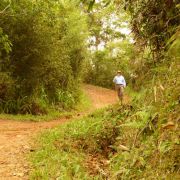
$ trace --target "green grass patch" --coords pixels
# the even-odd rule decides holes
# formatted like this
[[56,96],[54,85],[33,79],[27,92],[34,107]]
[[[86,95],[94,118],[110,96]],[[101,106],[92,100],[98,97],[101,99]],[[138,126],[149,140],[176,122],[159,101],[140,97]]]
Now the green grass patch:
[[90,98],[86,92],[84,91],[83,90],[80,94],[80,98],[78,99],[80,99],[79,103],[75,106],[75,110],[80,111],[86,111],[92,106],[92,102]]
[[87,94],[84,92],[83,91],[80,95],[80,99],[76,106],[73,109],[69,110],[63,110],[63,109],[60,111],[53,108],[49,108],[48,113],[44,115],[39,115],[25,114],[16,114],[18,115],[11,114],[7,114],[1,113],[0,115],[0,119],[7,120],[27,121],[41,122],[42,121],[49,121],[60,118],[68,116],[69,117],[73,116],[74,114],[82,111],[84,112],[88,110],[91,105],[91,101]]
[[71,122],[67,123],[60,127],[53,130],[47,131],[42,134],[37,138],[35,148],[36,150],[31,155],[31,159],[33,170],[30,175],[30,179],[55,179],[53,178],[62,179],[82,179],[86,180],[91,179],[99,179],[103,178],[102,173],[95,177],[90,176],[86,167],[86,159],[89,154],[103,153],[105,147],[110,144],[112,139],[115,134],[114,124],[116,124],[116,119],[109,121],[109,113],[106,112],[106,110],[101,109],[90,115],[81,119],[75,120]]
[[0,114],[0,119],[7,120],[24,121],[32,121],[36,122],[49,121],[60,118],[68,116],[72,116],[74,113],[73,111],[69,112],[61,112],[53,110],[52,110],[46,115],[37,115],[25,114],[27,115],[19,114],[15,115],[9,114]]
[[80,165],[83,158],[83,155],[79,152],[73,152],[71,151],[67,148],[59,148],[55,147],[58,146],[55,142],[61,138],[63,138],[63,133],[59,130],[61,129],[53,129],[55,130],[45,132],[38,138],[38,142],[40,146],[32,155],[31,159],[33,164],[34,169],[30,176],[30,179],[53,179],[72,179],[72,177],[76,177],[77,179],[81,179],[85,178],[86,180],[87,175],[84,170]]
[[[162,131],[162,123],[159,127],[158,116],[149,106],[146,110],[143,106],[137,110],[137,106],[129,105],[122,107],[117,105],[115,106],[99,110],[83,118],[69,122],[55,129],[47,131],[38,136],[36,140],[35,151],[31,153],[30,158],[32,165],[32,171],[30,175],[30,179],[79,179],[85,180],[118,179],[126,180],[127,179],[144,179],[148,176],[148,179],[163,179],[175,177],[176,179],[178,176],[178,156],[179,158],[178,147],[179,143],[178,136],[178,131],[170,130]],[[108,161],[108,165],[104,163]]]

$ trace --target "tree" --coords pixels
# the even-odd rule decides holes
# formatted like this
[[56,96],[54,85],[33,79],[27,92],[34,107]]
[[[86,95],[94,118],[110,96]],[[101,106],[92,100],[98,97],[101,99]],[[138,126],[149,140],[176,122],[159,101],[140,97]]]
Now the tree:
[[[85,15],[83,18],[79,6],[79,4],[74,1],[49,1],[45,2],[42,0],[35,1],[27,0],[22,0],[18,1],[12,1],[4,16],[0,16],[0,26],[3,30],[4,34],[7,34],[6,38],[12,45],[12,50],[9,54],[8,61],[9,63],[5,70],[10,76],[10,77],[15,84],[14,95],[1,99],[2,101],[1,106],[3,111],[5,106],[8,107],[7,103],[12,104],[13,108],[9,107],[6,111],[15,113],[20,112],[24,113],[29,112],[35,113],[36,109],[39,109],[40,114],[44,112],[44,107],[49,104],[58,104],[63,107],[72,106],[78,99],[78,86],[82,68],[82,64],[85,57],[86,49],[86,37],[87,32]],[[3,0],[0,7],[7,7],[7,1]],[[4,59],[5,55],[1,58]],[[3,62],[4,67],[5,62]]]
[[166,49],[166,45],[168,41],[175,32],[178,24],[180,23],[179,16],[178,1],[176,0],[162,0],[142,1],[144,0],[136,1],[126,0],[125,8],[129,13],[131,16],[131,26],[133,33],[134,33],[136,42],[142,46],[143,47],[147,47],[148,45],[151,49],[152,54],[153,52],[153,57],[154,61],[158,61],[160,59],[159,58]]

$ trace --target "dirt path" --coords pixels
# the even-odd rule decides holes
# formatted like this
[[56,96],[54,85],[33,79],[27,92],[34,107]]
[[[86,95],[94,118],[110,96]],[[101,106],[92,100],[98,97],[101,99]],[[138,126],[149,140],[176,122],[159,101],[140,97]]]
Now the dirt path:
[[[28,173],[29,169],[25,156],[31,149],[30,144],[30,140],[35,133],[42,131],[42,130],[52,128],[61,124],[69,120],[65,118],[60,119],[49,122],[20,122],[8,120],[0,120],[0,180],[24,180],[28,179]],[[116,103],[117,101],[116,93],[114,91],[90,85],[84,85],[83,88],[90,98],[92,102],[92,106],[90,111],[95,109],[104,107],[108,105]],[[82,111],[82,116],[84,114]]]

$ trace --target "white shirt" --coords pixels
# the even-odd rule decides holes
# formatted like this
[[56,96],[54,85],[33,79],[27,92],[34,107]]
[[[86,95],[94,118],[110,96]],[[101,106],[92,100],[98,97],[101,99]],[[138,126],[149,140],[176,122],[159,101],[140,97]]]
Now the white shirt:
[[123,76],[121,75],[116,75],[113,80],[113,81],[115,84],[124,85],[122,86],[126,87],[126,82]]

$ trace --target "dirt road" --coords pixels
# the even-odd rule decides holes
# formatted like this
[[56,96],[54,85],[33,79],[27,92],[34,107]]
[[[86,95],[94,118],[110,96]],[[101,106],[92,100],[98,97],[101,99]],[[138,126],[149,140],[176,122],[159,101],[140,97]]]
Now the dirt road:
[[[28,175],[29,167],[26,158],[26,154],[31,150],[30,141],[33,136],[37,133],[43,130],[55,127],[70,120],[64,118],[48,122],[22,122],[7,120],[0,120],[0,180],[24,180],[28,179]],[[92,102],[92,106],[90,111],[107,106],[108,105],[116,103],[117,99],[115,91],[110,90],[90,85],[84,85],[83,88],[85,92],[90,98]]]

